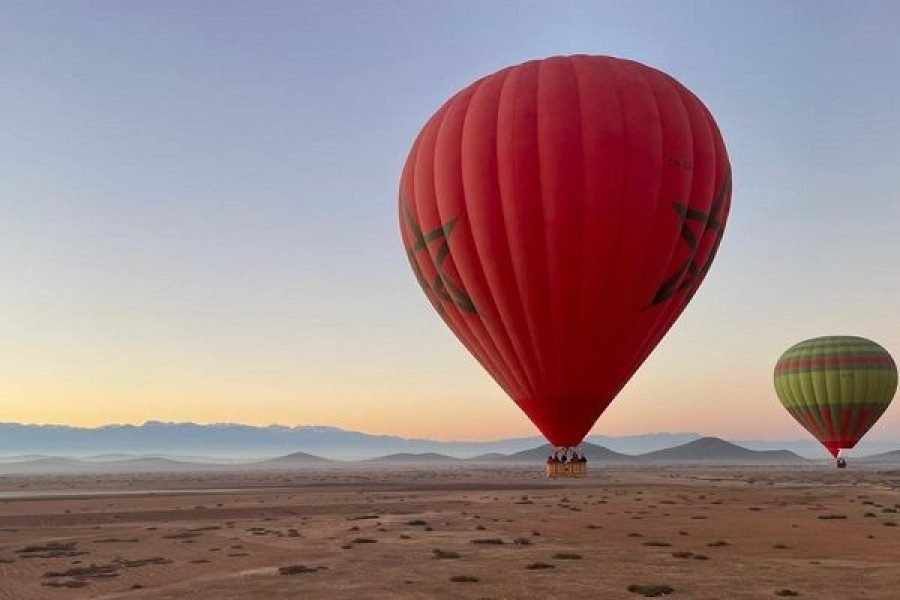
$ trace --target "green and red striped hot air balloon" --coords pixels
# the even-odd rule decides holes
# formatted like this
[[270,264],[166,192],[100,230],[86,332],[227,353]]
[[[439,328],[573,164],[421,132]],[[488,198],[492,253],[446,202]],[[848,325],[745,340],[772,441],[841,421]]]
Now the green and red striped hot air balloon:
[[781,356],[775,365],[774,382],[777,395],[788,412],[823,444],[835,458],[842,449],[852,449],[886,410],[895,394],[898,384],[898,374],[896,365],[890,354],[880,345],[865,338],[853,336],[827,336],[807,340],[794,345]]

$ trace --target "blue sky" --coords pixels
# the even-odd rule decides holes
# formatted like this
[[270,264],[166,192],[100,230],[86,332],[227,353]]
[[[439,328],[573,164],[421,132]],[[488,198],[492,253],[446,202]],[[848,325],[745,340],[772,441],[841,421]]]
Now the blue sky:
[[[594,429],[602,434],[681,429],[736,436],[800,437],[804,434],[779,407],[771,385],[771,367],[782,350],[800,339],[831,333],[864,334],[900,355],[900,248],[897,164],[900,160],[900,5],[886,2],[89,2],[0,2],[0,125],[0,420],[89,424],[156,419],[330,424],[404,435],[481,438],[532,433],[533,428],[457,343],[422,297],[401,251],[395,217],[396,189],[402,164],[417,130],[447,97],[473,80],[506,65],[553,54],[592,53],[634,58],[674,75],[703,99],[716,117],[728,145],[734,172],[733,211],[718,259],[691,307]],[[872,436],[900,436],[900,407],[892,408]]]

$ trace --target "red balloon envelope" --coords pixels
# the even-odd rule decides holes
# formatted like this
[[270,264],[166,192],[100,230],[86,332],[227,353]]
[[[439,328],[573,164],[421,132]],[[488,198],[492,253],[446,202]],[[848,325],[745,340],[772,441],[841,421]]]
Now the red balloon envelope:
[[505,69],[477,81],[448,100],[426,124],[413,145],[402,174],[399,203],[402,239],[414,272],[432,304],[458,338],[555,446],[576,446],[682,312],[707,273],[720,242],[729,211],[731,191],[730,167],[724,143],[712,116],[699,99],[670,76],[636,62],[603,56],[572,56],[533,61]]

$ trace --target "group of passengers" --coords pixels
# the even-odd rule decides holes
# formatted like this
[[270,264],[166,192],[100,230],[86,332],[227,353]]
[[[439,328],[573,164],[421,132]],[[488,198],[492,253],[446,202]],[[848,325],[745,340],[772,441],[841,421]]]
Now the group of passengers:
[[557,451],[550,455],[547,460],[547,464],[563,464],[568,462],[571,463],[586,463],[587,459],[583,455],[579,455],[578,452],[573,450],[571,457],[567,457],[567,452],[563,451]]

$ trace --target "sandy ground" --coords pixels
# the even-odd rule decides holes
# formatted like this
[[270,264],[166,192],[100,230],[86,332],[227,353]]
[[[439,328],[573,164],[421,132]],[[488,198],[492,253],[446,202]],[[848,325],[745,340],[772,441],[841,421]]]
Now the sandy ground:
[[548,482],[535,468],[313,470],[285,472],[63,477],[0,477],[0,600],[100,598],[169,599],[378,598],[642,598],[644,593],[627,591],[633,585],[666,585],[673,589],[669,598],[730,599],[792,597],[827,599],[900,599],[900,525],[900,472],[825,468],[682,468],[618,470],[596,469],[584,481]]

